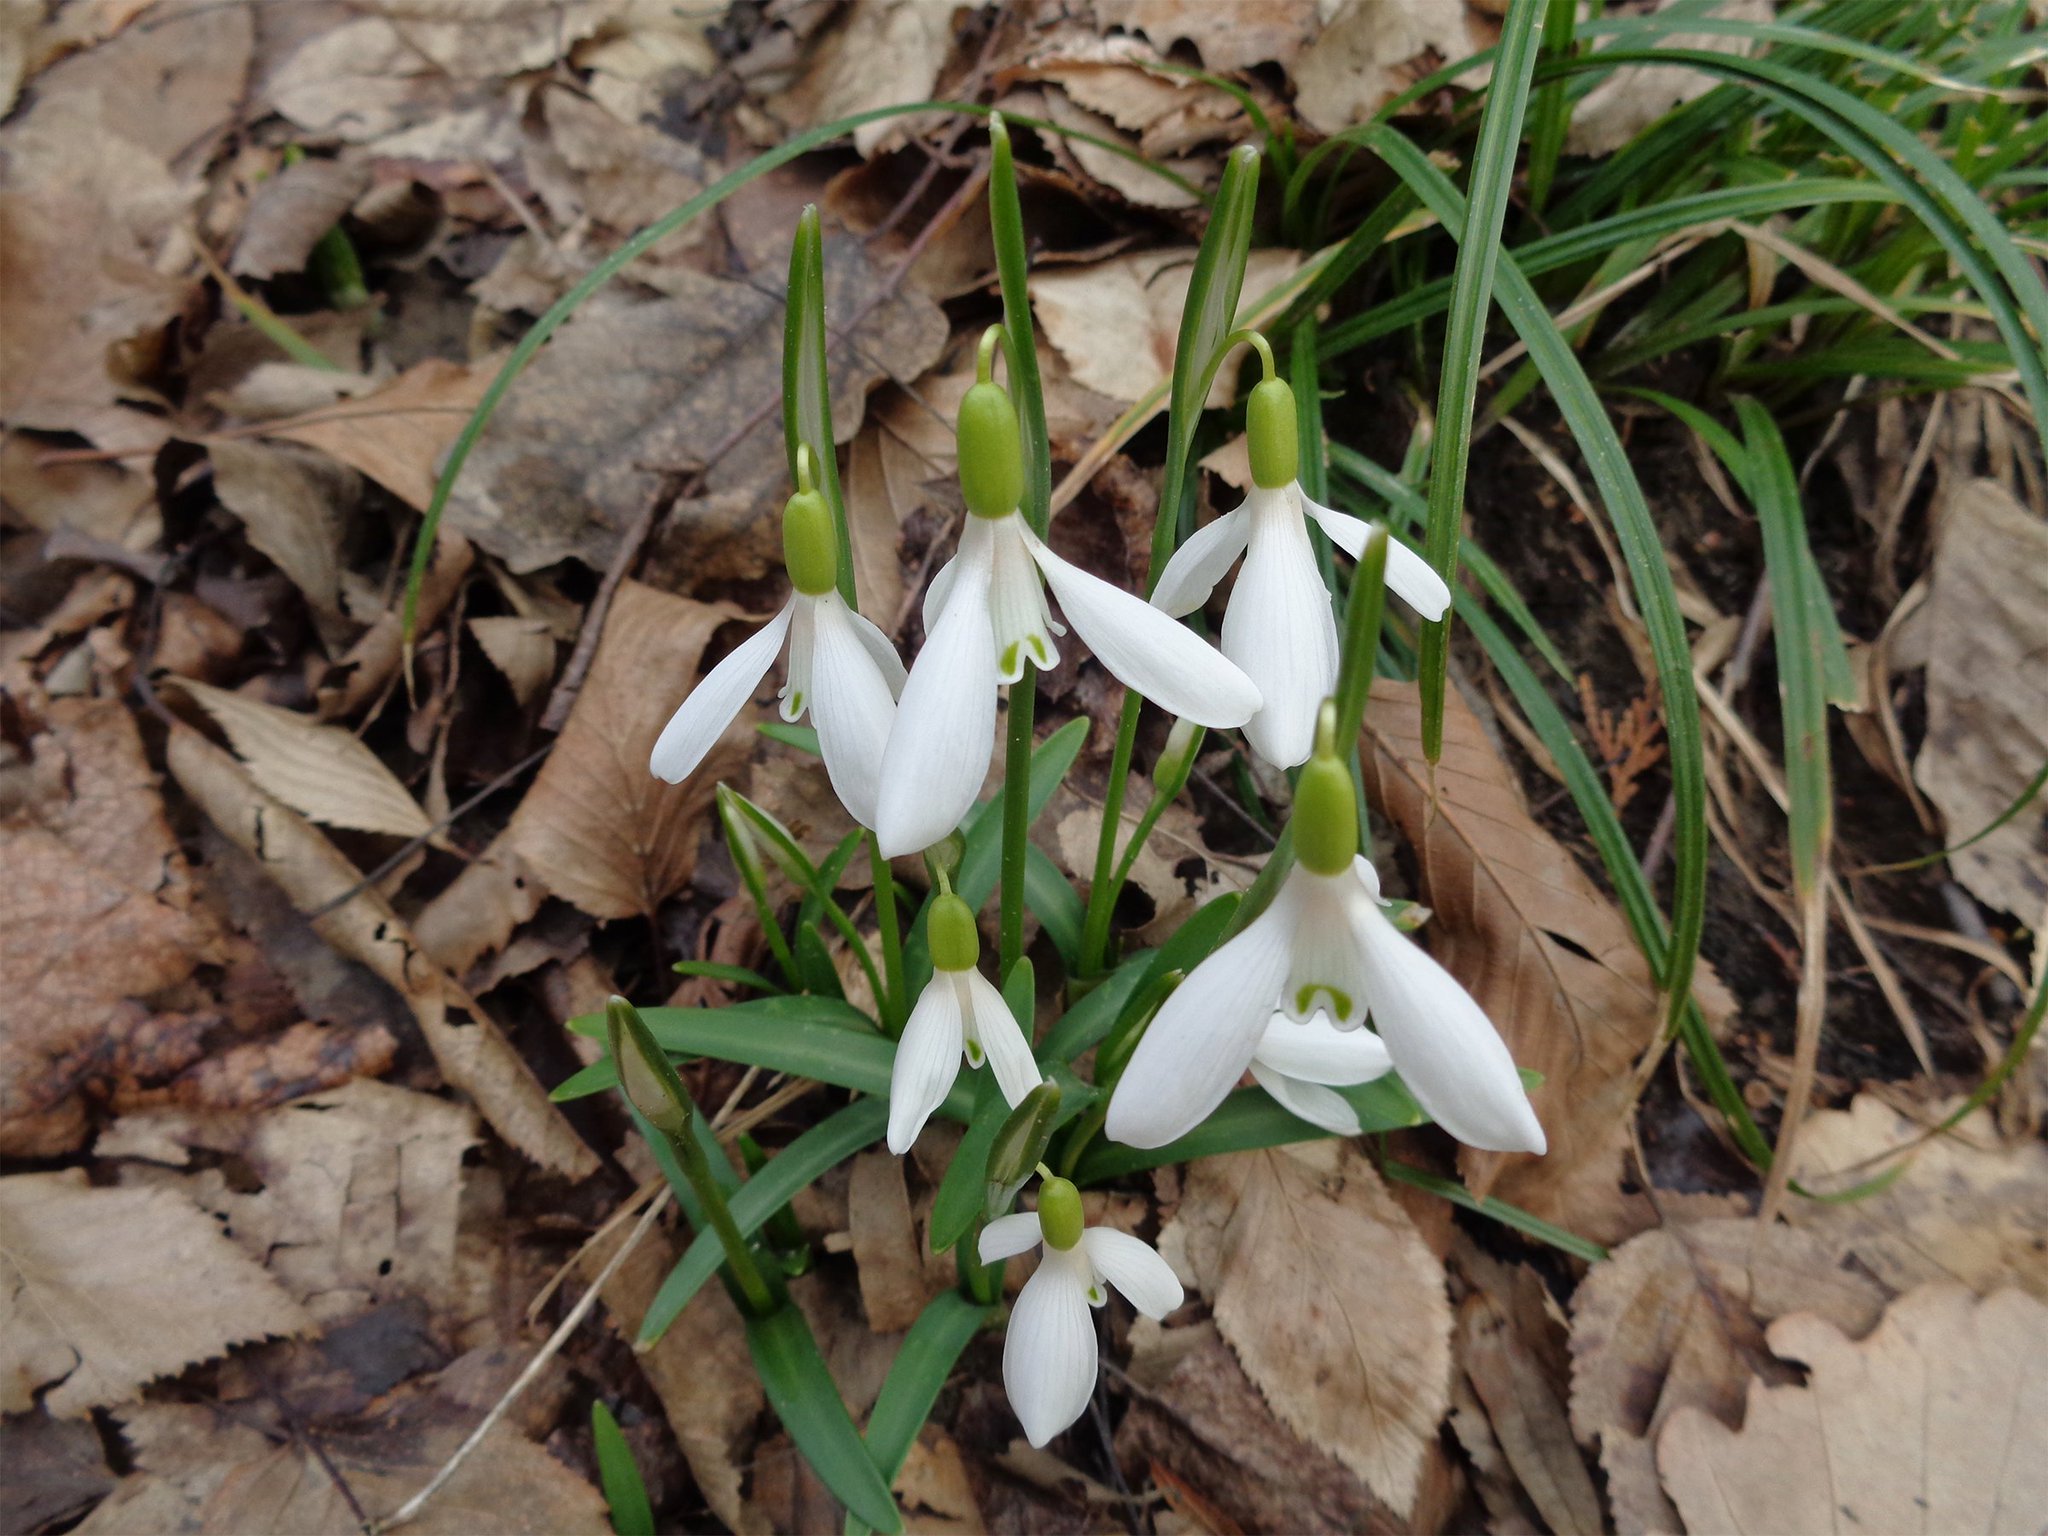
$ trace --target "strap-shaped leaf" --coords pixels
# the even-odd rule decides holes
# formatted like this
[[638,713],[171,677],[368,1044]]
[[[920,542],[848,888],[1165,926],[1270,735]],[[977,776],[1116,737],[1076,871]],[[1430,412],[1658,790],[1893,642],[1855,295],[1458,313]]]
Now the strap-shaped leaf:
[[[1186,1136],[1156,1148],[1136,1148],[1100,1139],[1090,1145],[1076,1169],[1075,1180],[1085,1185],[1197,1158],[1326,1138],[1330,1133],[1291,1114],[1259,1088],[1235,1090],[1209,1118]],[[1411,1128],[1429,1120],[1395,1075],[1359,1087],[1339,1090],[1358,1113],[1364,1133]]]
[[592,1434],[600,1481],[609,1508],[611,1524],[616,1536],[655,1536],[655,1525],[644,1481],[620,1428],[608,1407],[600,1398],[592,1402]]
[[767,1317],[746,1319],[746,1334],[750,1353],[771,1407],[812,1469],[848,1510],[877,1532],[897,1533],[903,1527],[887,1482],[854,1424],[801,1310],[788,1304]]
[[[929,1302],[905,1335],[869,1417],[865,1438],[869,1452],[885,1478],[893,1481],[959,1357],[976,1333],[993,1321],[994,1309],[976,1304],[956,1291],[947,1291]],[[844,1536],[865,1536],[868,1526],[849,1515]]]

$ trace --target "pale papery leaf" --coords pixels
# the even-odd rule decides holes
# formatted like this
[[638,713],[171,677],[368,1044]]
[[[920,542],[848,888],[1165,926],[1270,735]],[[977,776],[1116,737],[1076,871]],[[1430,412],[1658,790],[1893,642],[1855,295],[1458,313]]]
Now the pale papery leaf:
[[556,647],[550,627],[545,619],[514,616],[499,616],[469,619],[469,627],[489,660],[504,676],[519,703],[524,706],[552,679],[556,660]]
[[264,425],[263,434],[313,447],[375,481],[416,509],[424,510],[430,502],[442,456],[455,439],[492,378],[492,359],[465,366],[440,359],[426,359],[372,393]]
[[222,505],[243,522],[249,542],[281,569],[318,613],[339,614],[342,530],[361,493],[361,483],[354,471],[318,454],[225,438],[210,445],[215,491]]
[[927,1295],[920,1243],[913,1219],[902,1159],[878,1149],[860,1154],[852,1161],[848,1195],[850,1244],[858,1272],[861,1299],[870,1325],[877,1333],[897,1333],[909,1328],[923,1309]]
[[[1294,61],[1295,108],[1301,119],[1326,136],[1368,119],[1396,95],[1446,61],[1460,60],[1494,43],[1499,31],[1492,18],[1463,0],[1347,0]],[[1460,87],[1476,90],[1488,76],[1483,67],[1459,78]]]

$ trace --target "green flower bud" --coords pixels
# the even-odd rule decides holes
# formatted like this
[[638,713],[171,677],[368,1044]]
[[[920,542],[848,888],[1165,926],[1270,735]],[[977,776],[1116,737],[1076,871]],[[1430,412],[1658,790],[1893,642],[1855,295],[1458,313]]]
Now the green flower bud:
[[1048,1081],[1033,1089],[1010,1114],[994,1138],[986,1163],[986,1213],[991,1219],[1006,1212],[1014,1198],[1042,1160],[1056,1125],[1062,1096],[1058,1085]]
[[786,569],[796,590],[811,596],[821,595],[835,588],[838,571],[838,540],[830,508],[821,492],[807,488],[791,496],[785,506],[782,525]]
[[980,945],[974,914],[963,899],[947,891],[934,900],[928,919],[929,946],[934,966],[939,971],[956,972],[972,970],[978,962]]
[[1079,1191],[1070,1180],[1055,1177],[1044,1180],[1040,1187],[1038,1210],[1041,1232],[1046,1246],[1063,1251],[1071,1250],[1080,1243],[1086,1225]]
[[964,499],[971,513],[989,519],[1004,517],[1019,510],[1024,490],[1024,466],[1020,431],[1014,407],[1006,391],[992,382],[979,382],[966,392],[959,409],[957,431],[958,471]]
[[1356,799],[1350,774],[1336,753],[1334,704],[1326,700],[1319,715],[1314,752],[1297,779],[1292,824],[1297,862],[1315,874],[1330,876],[1349,870],[1358,851],[1359,830]]
[[1184,717],[1177,719],[1153,768],[1152,779],[1161,793],[1174,796],[1186,784],[1204,735],[1204,728]]
[[692,1106],[672,1067],[636,1009],[622,997],[611,996],[606,1011],[608,1045],[625,1095],[640,1115],[664,1133],[677,1136],[688,1130]]
[[1277,489],[1297,480],[1299,470],[1298,425],[1294,393],[1286,381],[1271,376],[1255,387],[1248,400],[1247,417],[1250,465],[1255,484],[1262,489]]

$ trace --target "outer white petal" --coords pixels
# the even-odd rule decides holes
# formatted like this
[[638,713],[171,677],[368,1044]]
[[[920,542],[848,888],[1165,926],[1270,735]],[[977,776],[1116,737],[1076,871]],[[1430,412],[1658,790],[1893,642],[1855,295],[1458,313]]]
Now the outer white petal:
[[1007,1102],[1015,1108],[1043,1079],[1030,1045],[999,991],[977,971],[961,972],[967,995],[968,1031],[984,1052]]
[[1306,761],[1312,749],[1317,713],[1322,699],[1334,691],[1339,662],[1339,645],[1332,605],[1290,488],[1254,495],[1248,553],[1229,601],[1222,630],[1222,650],[1256,683],[1264,703],[1245,727],[1245,737],[1259,755],[1276,766],[1290,767]]
[[1180,1282],[1164,1258],[1151,1246],[1136,1237],[1111,1227],[1097,1227],[1085,1229],[1081,1244],[1098,1275],[1126,1297],[1142,1313],[1158,1320],[1180,1306],[1186,1298]]
[[1037,1214],[1029,1211],[1004,1215],[989,1222],[983,1227],[978,1244],[979,1257],[984,1264],[995,1263],[1021,1254],[1042,1243],[1042,1233]]
[[1078,568],[1052,552],[1026,528],[1025,535],[1033,555],[1072,627],[1115,677],[1168,712],[1215,729],[1243,725],[1261,705],[1259,690],[1237,667],[1190,630],[1146,602]]
[[1363,1028],[1339,1029],[1319,1010],[1305,1023],[1296,1023],[1284,1013],[1274,1013],[1255,1051],[1254,1069],[1263,1066],[1303,1082],[1341,1086],[1367,1083],[1387,1074],[1394,1066],[1386,1045],[1375,1032]]
[[837,796],[857,822],[866,827],[874,826],[884,755],[896,712],[895,695],[862,635],[858,618],[833,591],[809,600],[813,607],[813,639],[810,706],[827,772]]
[[935,574],[926,591],[921,608],[923,624],[927,635],[934,629],[949,600],[954,581],[958,573],[959,557],[957,553],[954,557],[945,562]]
[[885,857],[918,852],[949,835],[972,806],[986,774],[994,743],[997,686],[994,648],[987,607],[988,565],[963,558],[949,601],[909,674],[884,757],[875,828]]
[[699,765],[755,691],[780,649],[790,626],[794,604],[793,600],[714,668],[687,697],[665,726],[650,755],[650,772],[670,783],[680,782]]
[[1025,1284],[1010,1315],[1002,1370],[1006,1393],[1031,1445],[1040,1448],[1082,1416],[1093,1392],[1097,1370],[1097,1344],[1087,1296],[1093,1274],[1080,1247],[1064,1252],[1048,1248],[1037,1270]]
[[1361,1123],[1352,1107],[1331,1088],[1299,1080],[1277,1071],[1254,1059],[1250,1069],[1256,1082],[1288,1112],[1337,1136],[1352,1136],[1361,1133]]
[[1173,616],[1182,617],[1200,607],[1245,549],[1249,533],[1249,517],[1242,505],[1198,530],[1174,552],[1161,574],[1150,599],[1152,605]]
[[[1386,585],[1427,620],[1441,619],[1452,599],[1447,585],[1426,560],[1390,533],[1386,571]],[[1356,560],[1362,555],[1371,525],[1364,520],[1315,503],[1304,495],[1302,501],[1305,512],[1316,520],[1331,540]]]
[[963,1024],[956,990],[945,973],[936,973],[921,994],[900,1038],[892,1068],[887,1142],[893,1154],[907,1153],[931,1113],[944,1101],[958,1074],[963,1048]]
[[907,672],[895,647],[883,630],[866,617],[849,609],[848,616],[862,644],[866,647],[888,684],[892,698],[899,697],[907,677]]
[[1407,1086],[1432,1118],[1463,1143],[1484,1150],[1542,1153],[1548,1145],[1506,1046],[1477,1003],[1432,957],[1397,930],[1373,900],[1357,906],[1353,921],[1369,967],[1371,1016]]
[[1112,1097],[1104,1126],[1111,1140],[1138,1147],[1160,1147],[1193,1129],[1221,1102],[1247,1068],[1286,978],[1297,907],[1289,880],[1266,912],[1194,969],[1164,1005],[1136,1049]]

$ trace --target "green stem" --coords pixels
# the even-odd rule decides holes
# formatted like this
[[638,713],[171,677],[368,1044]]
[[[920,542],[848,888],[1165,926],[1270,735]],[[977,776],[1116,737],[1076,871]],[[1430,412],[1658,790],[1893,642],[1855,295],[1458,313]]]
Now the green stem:
[[706,1156],[686,1121],[679,1129],[659,1127],[726,1256],[726,1265],[750,1315],[766,1317],[778,1309],[778,1298],[762,1272],[754,1252],[738,1229]]
[[1093,978],[1104,969],[1109,926],[1117,885],[1114,875],[1116,851],[1116,832],[1121,822],[1125,787],[1130,773],[1141,700],[1135,692],[1125,692],[1112,759],[1105,790],[1102,827],[1085,915],[1079,970],[1084,978]]
[[1002,830],[999,975],[1006,978],[1022,953],[1022,923],[1029,823],[1030,762],[1034,731],[1036,667],[1027,661],[1022,675],[1010,692],[1002,807]]
[[1348,603],[1336,695],[1338,743],[1356,746],[1375,668],[1385,604],[1385,571],[1390,536],[1384,524],[1375,524],[1355,570]]
[[902,941],[893,872],[887,859],[882,856],[875,835],[871,832],[867,835],[878,927],[882,943],[885,983],[884,995],[877,1001],[884,1032],[892,1037],[899,1035],[905,1018],[906,989]]
[[979,1258],[979,1238],[986,1221],[978,1215],[972,1225],[955,1247],[956,1262],[963,1282],[970,1297],[979,1304],[986,1306],[993,1305],[1001,1299],[1003,1264],[986,1265]]

